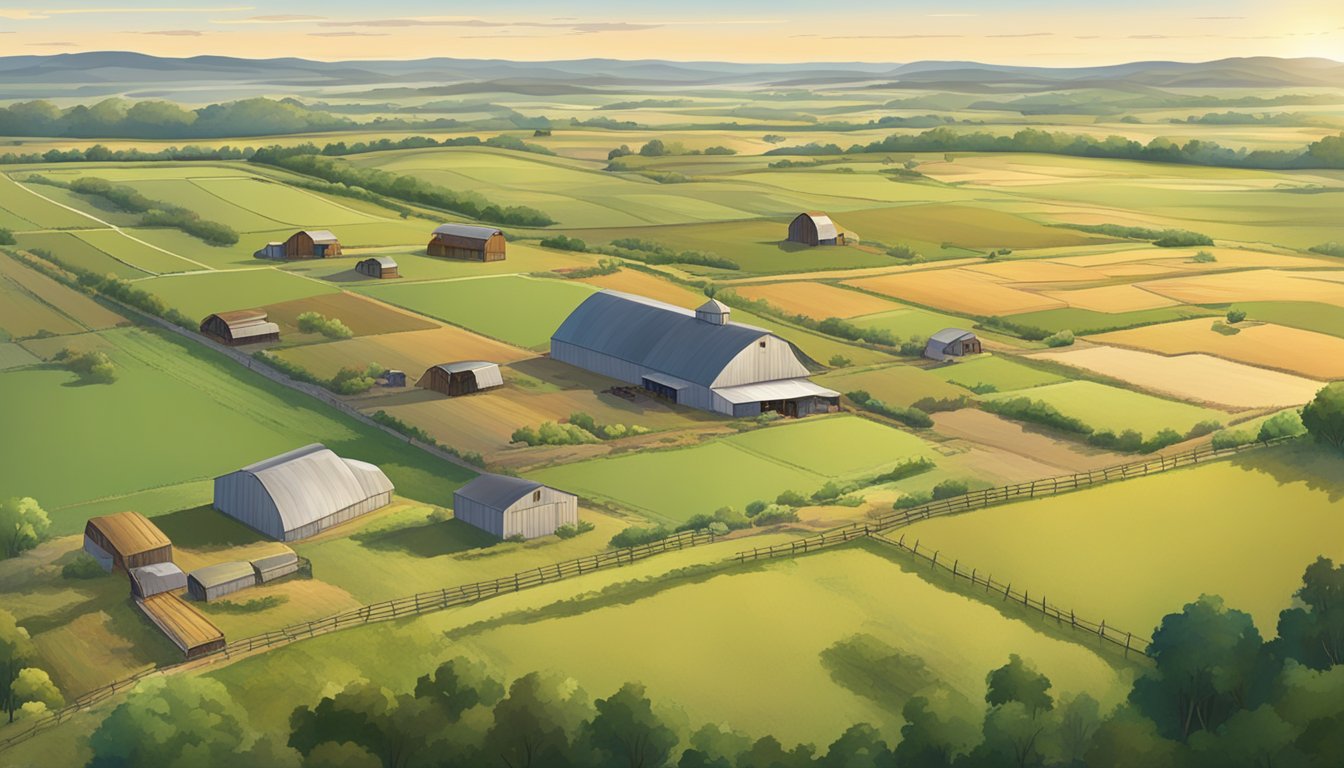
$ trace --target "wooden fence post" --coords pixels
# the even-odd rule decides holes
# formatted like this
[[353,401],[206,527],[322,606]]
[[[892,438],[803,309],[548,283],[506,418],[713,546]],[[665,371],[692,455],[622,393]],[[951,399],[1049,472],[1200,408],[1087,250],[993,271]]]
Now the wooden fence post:
[[1132,634],[1127,632],[1126,635],[1125,648],[1124,650],[1126,659],[1130,649],[1130,645]]

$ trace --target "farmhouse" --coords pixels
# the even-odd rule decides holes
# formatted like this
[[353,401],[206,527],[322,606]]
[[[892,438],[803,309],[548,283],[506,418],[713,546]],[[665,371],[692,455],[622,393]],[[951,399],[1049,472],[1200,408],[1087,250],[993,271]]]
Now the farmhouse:
[[252,560],[250,564],[254,572],[257,583],[266,583],[294,573],[299,570],[299,562],[297,554],[290,550],[278,554]]
[[530,539],[553,534],[560,525],[575,525],[578,521],[578,503],[575,495],[556,490],[537,482],[503,475],[481,474],[454,493],[454,517],[502,539],[517,536]]
[[399,277],[397,263],[393,258],[385,256],[364,259],[358,262],[355,268],[358,273],[374,278],[389,279]]
[[801,416],[838,410],[838,393],[812,383],[793,346],[765,330],[731,321],[729,307],[711,299],[694,312],[640,296],[606,290],[591,295],[568,316],[551,338],[552,358],[641,387],[653,394],[684,405],[738,417],[774,412],[787,416]]
[[172,562],[172,544],[159,528],[138,512],[127,511],[110,515],[94,517],[87,521],[84,540],[84,550],[100,562],[105,570],[118,569],[125,570],[158,563]]
[[505,238],[500,230],[488,227],[450,223],[436,227],[427,248],[427,253],[432,256],[479,261],[499,261],[505,259]]
[[279,341],[279,326],[275,323],[269,322],[267,313],[258,309],[250,309],[216,313],[207,317],[199,324],[201,333],[227,345],[233,345]]
[[187,580],[187,589],[192,598],[208,602],[256,585],[257,581],[252,564],[248,562],[226,562],[200,568],[189,574]]
[[291,541],[310,537],[325,529],[378,509],[390,503],[394,487],[379,467],[360,461],[342,458],[320,444],[312,444],[251,465],[214,480],[214,507],[263,534],[282,541]]
[[924,356],[934,360],[945,361],[951,358],[977,354],[981,353],[982,349],[980,341],[974,333],[965,330],[953,328],[947,328],[938,332],[931,337],[925,348]]
[[429,368],[417,383],[417,387],[433,390],[449,396],[458,396],[472,393],[482,390],[502,386],[503,382],[502,375],[497,364],[483,361],[466,361],[437,365]]
[[132,593],[135,597],[143,599],[162,593],[177,591],[185,588],[187,584],[187,577],[180,568],[170,561],[133,568],[129,571]]
[[811,246],[826,245],[846,245],[845,233],[839,230],[834,222],[826,214],[818,212],[799,213],[789,224],[787,241]]
[[166,592],[134,601],[146,615],[184,654],[187,660],[195,659],[224,649],[225,641],[223,633],[194,607],[182,600],[177,594]]

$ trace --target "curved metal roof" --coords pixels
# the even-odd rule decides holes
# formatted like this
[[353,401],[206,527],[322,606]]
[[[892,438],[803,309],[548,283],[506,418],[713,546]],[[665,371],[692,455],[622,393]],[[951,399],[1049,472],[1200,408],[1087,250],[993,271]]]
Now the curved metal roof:
[[[613,357],[708,387],[740,352],[770,333],[763,329],[739,323],[718,325],[699,320],[693,311],[643,297],[607,290],[592,295],[577,307],[553,334],[552,339]],[[800,363],[798,377],[808,373]]]
[[362,260],[357,264],[363,264],[369,262],[374,262],[385,268],[390,267],[394,268],[398,266],[396,262],[392,257],[386,256],[374,256]]
[[809,212],[799,215],[809,217],[816,227],[818,239],[823,240],[836,238],[838,235],[837,227],[827,214],[818,212]]
[[330,230],[301,230],[312,239],[315,244],[329,244],[337,242],[337,237]]
[[962,329],[954,328],[945,328],[932,335],[929,341],[944,344],[950,344],[961,339],[975,336],[973,332]]
[[446,235],[481,240],[486,240],[496,234],[502,234],[501,230],[489,227],[452,223],[437,226],[432,233],[436,235]]
[[312,444],[242,468],[240,472],[253,475],[263,486],[278,510],[285,531],[293,530],[394,489],[393,484],[378,467],[364,462],[342,458],[320,444]]
[[543,487],[542,483],[512,476],[489,474],[481,474],[456,491],[455,495],[475,502],[493,509],[504,509],[536,490]]
[[193,571],[189,574],[189,578],[206,588],[248,579],[255,579],[255,573],[250,562],[240,561],[214,564]]

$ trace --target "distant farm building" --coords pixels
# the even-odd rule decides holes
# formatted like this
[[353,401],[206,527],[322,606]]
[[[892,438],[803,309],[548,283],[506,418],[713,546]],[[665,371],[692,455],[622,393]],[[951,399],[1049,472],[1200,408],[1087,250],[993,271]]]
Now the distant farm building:
[[143,515],[137,512],[127,511],[110,515],[95,517],[87,520],[84,541],[84,550],[96,559],[107,570],[115,569],[128,570],[157,563],[172,562],[172,544],[165,534]]
[[132,593],[136,597],[143,599],[165,592],[175,592],[186,588],[187,582],[186,574],[173,562],[162,562],[134,568],[129,571]]
[[299,558],[292,550],[277,554],[252,560],[250,564],[254,572],[257,583],[266,583],[297,572],[299,568]]
[[786,416],[801,416],[838,410],[838,393],[808,381],[808,372],[791,344],[763,329],[730,321],[730,308],[714,299],[692,311],[643,297],[606,290],[591,295],[571,313],[550,339],[552,358],[638,386],[651,393],[683,405],[739,417],[774,411]]
[[466,361],[438,365],[428,368],[415,386],[432,390],[450,396],[459,396],[503,385],[502,375],[497,364],[484,361]]
[[405,387],[407,384],[407,378],[405,372],[400,370],[388,370],[384,377],[383,387]]
[[192,606],[184,601],[176,593],[164,592],[142,599],[136,599],[136,603],[146,615],[184,654],[188,661],[225,649],[225,640],[223,632]]
[[187,578],[187,591],[194,599],[208,602],[256,585],[257,581],[252,564],[248,562],[227,562],[204,567],[191,572]]
[[392,258],[383,256],[381,257],[372,257],[359,261],[355,268],[358,273],[371,277],[381,279],[399,278],[397,262]]
[[975,334],[969,331],[953,328],[948,328],[940,331],[932,336],[926,346],[924,356],[933,360],[944,361],[952,358],[978,354],[982,352],[981,342]]
[[827,245],[846,245],[845,233],[839,230],[834,222],[826,214],[817,212],[801,213],[789,223],[787,241],[799,243],[810,246]]
[[207,317],[199,324],[201,333],[230,346],[235,345],[279,341],[279,326],[275,323],[269,322],[267,313],[257,309],[250,309],[216,313]]
[[533,481],[503,475],[481,474],[454,493],[454,517],[502,539],[517,536],[530,539],[553,534],[560,525],[576,525],[578,521],[578,504],[576,495],[563,492]]
[[337,237],[329,230],[300,230],[283,242],[271,242],[254,253],[254,257],[279,260],[336,258],[342,255],[341,245]]
[[313,444],[254,464],[214,480],[214,507],[262,534],[281,541],[299,540],[387,505],[391,502],[393,484],[377,466],[360,461],[342,458],[320,444]]
[[505,238],[500,230],[488,227],[460,224],[445,224],[436,228],[427,248],[427,253],[432,256],[479,261],[499,261],[505,259]]

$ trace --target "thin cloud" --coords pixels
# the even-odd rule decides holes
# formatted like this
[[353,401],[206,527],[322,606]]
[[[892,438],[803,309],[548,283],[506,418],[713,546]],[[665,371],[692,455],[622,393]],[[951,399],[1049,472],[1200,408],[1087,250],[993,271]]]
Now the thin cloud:
[[977,17],[981,14],[969,13],[937,13],[933,14],[925,14],[926,17],[933,18],[970,18]]
[[637,31],[657,28],[666,25],[662,23],[599,22],[552,22],[488,20],[471,18],[413,17],[376,19],[359,21],[320,21],[317,25],[327,27],[378,27],[387,28],[424,27],[429,26],[442,27],[491,28],[528,28],[561,29],[584,33],[612,31]]
[[325,16],[299,14],[270,14],[237,19],[214,19],[210,21],[215,24],[229,24],[252,25],[306,23],[327,20]]
[[329,32],[309,32],[307,36],[318,37],[330,37],[334,38],[345,37],[377,37],[388,36],[388,33],[365,32],[353,31],[333,31]]
[[1034,33],[995,34],[985,36],[989,38],[1030,38],[1049,37],[1054,36],[1054,33],[1046,32],[1036,32]]
[[1218,20],[1242,20],[1247,17],[1241,16],[1196,16],[1198,17],[1190,17],[1195,20],[1209,20],[1213,21]]
[[119,15],[181,13],[200,14],[238,12],[254,10],[253,6],[233,6],[231,7],[131,7],[109,8],[72,8],[50,9],[0,8],[0,18],[15,20],[43,20],[53,16],[74,15]]
[[961,38],[967,37],[965,35],[945,34],[910,34],[908,35],[864,35],[842,36],[826,36],[821,39],[836,40],[900,40],[923,39],[938,39]]
[[164,30],[142,31],[137,34],[164,36],[177,37],[196,37],[203,36],[205,33],[199,30],[181,29],[175,30]]
[[50,42],[28,43],[27,45],[35,47],[75,47],[75,43],[62,41],[55,42]]

